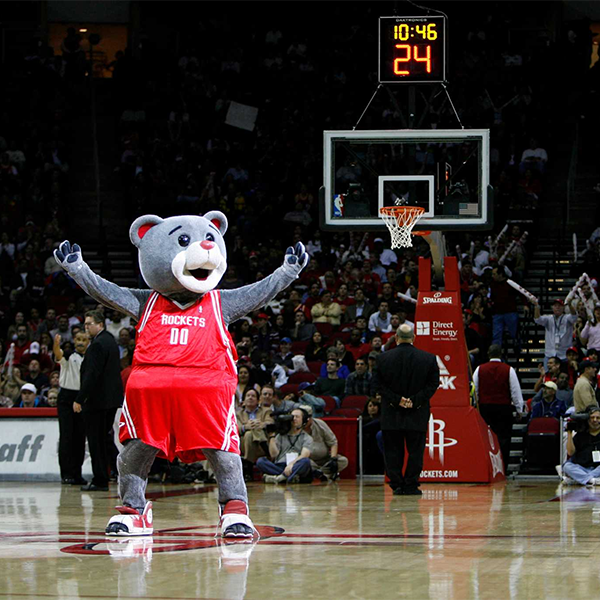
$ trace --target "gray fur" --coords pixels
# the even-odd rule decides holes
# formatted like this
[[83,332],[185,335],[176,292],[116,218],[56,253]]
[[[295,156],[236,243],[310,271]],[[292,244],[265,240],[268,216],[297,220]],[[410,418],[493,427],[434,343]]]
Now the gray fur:
[[247,504],[248,500],[246,486],[244,480],[242,464],[240,456],[234,453],[211,449],[201,449],[214,472],[218,484],[219,494],[219,503],[223,505],[230,500],[242,500]]
[[146,503],[145,493],[147,484],[148,475],[159,449],[148,445],[137,439],[133,439],[126,444],[117,457],[117,464],[119,475],[119,495],[124,505],[134,508],[142,513]]

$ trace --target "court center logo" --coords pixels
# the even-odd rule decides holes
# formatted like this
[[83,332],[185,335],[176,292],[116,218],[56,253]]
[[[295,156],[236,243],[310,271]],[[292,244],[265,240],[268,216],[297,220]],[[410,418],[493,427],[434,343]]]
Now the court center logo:
[[431,325],[429,321],[417,321],[416,324],[416,334],[425,336],[426,335],[430,335],[430,331]]
[[444,466],[445,452],[445,448],[456,445],[458,440],[445,436],[445,430],[446,422],[441,419],[435,419],[432,414],[430,417],[428,431],[428,437],[426,445],[429,450],[429,457],[434,461],[437,449],[438,460]]

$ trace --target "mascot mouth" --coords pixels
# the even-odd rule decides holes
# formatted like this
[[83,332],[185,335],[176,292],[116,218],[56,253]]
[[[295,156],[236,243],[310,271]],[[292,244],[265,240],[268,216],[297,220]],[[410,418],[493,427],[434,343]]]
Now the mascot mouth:
[[194,277],[196,279],[202,281],[206,280],[208,277],[212,272],[212,270],[209,270],[201,268],[199,268],[195,269],[189,270],[190,275]]

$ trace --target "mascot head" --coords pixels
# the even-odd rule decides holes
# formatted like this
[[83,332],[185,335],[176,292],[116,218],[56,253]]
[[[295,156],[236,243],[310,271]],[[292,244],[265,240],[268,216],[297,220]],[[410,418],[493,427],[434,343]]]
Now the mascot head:
[[165,296],[178,295],[185,291],[197,294],[203,294],[216,288],[227,267],[226,249],[223,237],[227,228],[227,220],[224,214],[218,211],[212,211],[202,216],[177,216],[164,219],[154,215],[147,215],[137,218],[130,227],[130,239],[139,250],[139,263],[142,275],[149,287]]

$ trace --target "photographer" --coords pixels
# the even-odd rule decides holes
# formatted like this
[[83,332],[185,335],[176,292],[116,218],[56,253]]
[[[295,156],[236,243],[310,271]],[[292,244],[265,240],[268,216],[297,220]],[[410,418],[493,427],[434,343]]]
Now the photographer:
[[578,419],[570,421],[567,426],[567,451],[570,457],[563,467],[563,473],[581,485],[591,484],[595,485],[600,483],[600,408],[596,405],[587,408],[588,419],[583,429],[573,436],[573,432],[579,427]]
[[[313,438],[304,431],[310,416],[305,410],[297,408],[292,411],[289,433],[274,433],[271,428],[267,428],[268,433],[270,460],[264,457],[259,458],[257,462],[258,469],[264,474],[263,479],[265,483],[280,483],[287,480],[288,483],[312,483],[312,470],[310,459],[313,443]],[[286,415],[278,417],[281,423]]]

